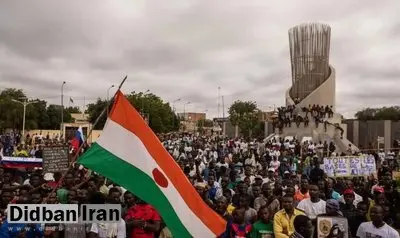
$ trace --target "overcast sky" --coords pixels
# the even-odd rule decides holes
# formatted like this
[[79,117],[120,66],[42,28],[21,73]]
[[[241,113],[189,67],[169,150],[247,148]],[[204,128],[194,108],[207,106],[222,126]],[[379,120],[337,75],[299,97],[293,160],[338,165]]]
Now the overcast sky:
[[61,81],[65,81],[66,106],[70,95],[78,106],[82,106],[84,95],[88,102],[98,97],[105,98],[110,85],[119,83],[125,74],[130,75],[123,88],[124,92],[151,90],[168,102],[182,97],[182,103],[176,103],[177,111],[183,111],[183,102],[191,101],[186,110],[198,112],[208,110],[209,116],[217,116],[218,85],[224,98],[226,111],[234,99],[257,101],[260,109],[267,110],[276,105],[284,105],[284,92],[291,84],[290,62],[288,44],[288,28],[301,23],[315,21],[329,24],[332,28],[331,51],[330,63],[337,69],[337,110],[348,117],[361,108],[398,104],[400,100],[400,19],[398,15],[400,0],[379,2],[375,0],[353,1],[318,1],[212,0],[176,0],[76,1],[43,1],[2,1],[0,8],[0,89],[7,87],[21,88],[31,97],[41,97],[53,103],[60,103]]

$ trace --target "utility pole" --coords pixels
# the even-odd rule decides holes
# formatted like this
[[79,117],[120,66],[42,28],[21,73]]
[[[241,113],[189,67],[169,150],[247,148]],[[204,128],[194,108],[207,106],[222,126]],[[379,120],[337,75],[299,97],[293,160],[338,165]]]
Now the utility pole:
[[[109,91],[116,86],[113,84],[107,89],[107,103],[109,103]],[[107,119],[109,115],[109,108],[107,108]]]
[[217,102],[218,106],[218,116],[216,117],[220,117],[220,86],[218,86],[218,104]]
[[184,105],[184,109],[183,107],[184,111],[183,113],[184,115],[184,121],[188,120],[187,119],[186,112],[186,105],[190,104],[192,102],[188,101],[190,102],[186,102]]
[[23,120],[21,141],[24,142],[25,142],[25,131],[26,115],[26,109],[27,105],[38,102],[37,100],[29,102],[27,98],[23,98],[23,101],[19,101],[14,99],[11,100],[14,102],[19,103],[23,105]]
[[64,85],[67,83],[64,81],[62,82],[61,91],[61,116],[60,133],[60,138],[62,138],[63,133],[64,117],[63,119],[64,113],[64,102],[63,104],[64,100],[63,101],[64,97]]
[[85,113],[86,107],[86,100],[84,95],[83,100],[83,106],[82,115],[86,114]]
[[141,101],[141,114],[143,118],[146,122],[147,123],[149,123],[149,115],[146,116],[145,109],[145,99],[146,95],[151,91],[148,89],[142,94]]
[[179,99],[173,100],[172,105],[173,115],[174,113],[172,120],[173,118],[173,127],[175,124],[175,120],[176,114],[175,103],[181,101],[181,98],[177,98]]
[[223,94],[221,98],[222,102],[222,108],[223,112],[222,110],[223,118],[225,118],[225,111],[224,102],[224,98]]

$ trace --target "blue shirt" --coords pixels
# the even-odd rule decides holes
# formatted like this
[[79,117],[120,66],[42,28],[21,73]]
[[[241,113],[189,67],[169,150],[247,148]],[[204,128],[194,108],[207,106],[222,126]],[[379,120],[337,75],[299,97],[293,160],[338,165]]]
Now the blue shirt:
[[332,199],[337,200],[339,200],[341,196],[339,193],[333,190],[331,195]]
[[40,224],[34,224],[31,226],[27,226],[27,224],[16,223],[14,224],[9,224],[6,220],[0,228],[0,237],[3,238],[16,238],[21,232],[26,230],[25,237],[28,238],[42,238],[44,237],[44,233],[42,228]]

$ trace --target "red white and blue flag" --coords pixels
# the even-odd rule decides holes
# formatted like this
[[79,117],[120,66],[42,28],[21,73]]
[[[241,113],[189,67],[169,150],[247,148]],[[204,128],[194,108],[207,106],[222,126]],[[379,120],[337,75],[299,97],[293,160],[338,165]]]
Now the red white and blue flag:
[[75,150],[73,151],[75,151],[79,150],[80,146],[84,143],[85,139],[84,138],[82,127],[79,127],[77,131],[76,130],[74,138],[71,141],[72,148]]
[[33,168],[38,167],[38,168],[42,167],[42,159],[40,158],[36,158],[16,157],[1,157],[0,155],[1,161],[1,165],[5,168]]

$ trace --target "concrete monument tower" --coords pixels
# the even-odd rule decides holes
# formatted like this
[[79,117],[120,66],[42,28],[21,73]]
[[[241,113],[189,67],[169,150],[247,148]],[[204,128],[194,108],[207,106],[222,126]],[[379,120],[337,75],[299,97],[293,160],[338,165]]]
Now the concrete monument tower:
[[332,106],[335,110],[335,69],[329,64],[330,46],[331,29],[329,25],[317,23],[310,23],[308,24],[302,24],[294,27],[289,30],[289,40],[292,75],[292,86],[287,90],[286,97],[286,104],[290,105],[297,101],[300,107],[308,107],[309,104],[327,105]]

